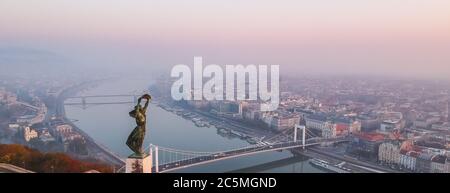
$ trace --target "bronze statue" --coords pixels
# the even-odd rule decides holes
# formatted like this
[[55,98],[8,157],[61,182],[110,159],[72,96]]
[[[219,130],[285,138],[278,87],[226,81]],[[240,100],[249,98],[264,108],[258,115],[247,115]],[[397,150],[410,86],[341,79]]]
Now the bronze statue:
[[[135,118],[137,126],[135,128],[131,133],[128,138],[126,143],[129,148],[135,153],[134,156],[143,156],[144,152],[143,153],[142,147],[145,135],[146,129],[146,111],[149,103],[151,99],[151,97],[149,94],[145,94],[139,98],[134,110],[128,113],[131,117]],[[142,98],[146,100],[144,107],[141,106],[141,102]]]

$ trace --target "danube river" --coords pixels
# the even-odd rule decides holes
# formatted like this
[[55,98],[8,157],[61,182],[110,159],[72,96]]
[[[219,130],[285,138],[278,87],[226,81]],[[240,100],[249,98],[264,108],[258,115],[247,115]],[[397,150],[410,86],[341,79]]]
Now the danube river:
[[[246,141],[235,138],[228,138],[220,136],[214,127],[198,127],[192,122],[156,106],[157,105],[150,104],[147,114],[148,123],[145,144],[154,144],[160,146],[184,150],[204,152],[212,152],[244,147],[249,145]],[[102,144],[117,154],[122,157],[127,157],[131,152],[125,144],[125,142],[129,134],[134,128],[135,124],[133,119],[127,114],[133,108],[134,104],[109,104],[107,105],[89,105],[85,108],[78,106],[66,105],[66,114],[68,118],[76,120],[75,124],[87,133],[98,142]],[[175,172],[228,172],[232,171],[245,172],[315,172],[324,172],[313,167],[308,163],[307,158],[301,156],[293,158],[292,154],[286,150],[282,152],[274,152],[264,153],[221,161],[179,170]],[[139,78],[134,79],[121,79],[108,82],[104,82],[79,94],[81,95],[131,94],[136,91],[140,93],[147,88],[152,83],[152,79]],[[119,97],[115,98],[88,98],[86,102],[111,102],[132,101],[132,97]]]

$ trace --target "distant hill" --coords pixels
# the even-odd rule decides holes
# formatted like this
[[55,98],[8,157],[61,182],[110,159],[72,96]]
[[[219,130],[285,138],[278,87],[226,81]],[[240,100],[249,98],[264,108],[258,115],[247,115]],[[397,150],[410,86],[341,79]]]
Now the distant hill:
[[33,66],[34,65],[42,65],[44,64],[48,66],[54,66],[66,61],[67,59],[61,55],[57,53],[45,50],[34,49],[30,48],[12,47],[0,47],[0,64],[25,64]]
[[0,67],[2,70],[0,74],[22,73],[29,74],[51,74],[60,72],[66,68],[70,67],[71,61],[66,57],[58,53],[52,51],[29,48],[15,47],[0,47]]
[[0,163],[10,164],[24,168],[35,172],[42,173],[81,173],[94,170],[104,173],[109,173],[113,172],[111,166],[106,165],[87,161],[82,161],[74,159],[67,155],[62,153],[42,153],[38,151],[21,145],[15,144],[0,144]]

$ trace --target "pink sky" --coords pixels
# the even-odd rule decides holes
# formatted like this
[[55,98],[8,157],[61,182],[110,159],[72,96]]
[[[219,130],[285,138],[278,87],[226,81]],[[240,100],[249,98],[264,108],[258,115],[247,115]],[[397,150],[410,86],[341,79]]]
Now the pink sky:
[[251,0],[244,1],[234,0],[221,1],[203,0],[181,1],[164,0],[154,1],[132,0],[1,0],[0,5],[0,42],[10,45],[38,45],[58,48],[79,47],[79,49],[100,47],[121,46],[137,50],[149,47],[161,46],[161,51],[167,52],[176,48],[182,49],[183,56],[196,55],[205,55],[218,62],[276,62],[299,70],[320,72],[326,69],[336,70],[341,69],[358,72],[366,71],[382,73],[387,69],[403,70],[407,65],[411,75],[444,76],[450,75],[450,57],[448,53],[450,49],[450,0],[341,0],[337,1],[327,0],[304,1],[300,0],[285,1]]

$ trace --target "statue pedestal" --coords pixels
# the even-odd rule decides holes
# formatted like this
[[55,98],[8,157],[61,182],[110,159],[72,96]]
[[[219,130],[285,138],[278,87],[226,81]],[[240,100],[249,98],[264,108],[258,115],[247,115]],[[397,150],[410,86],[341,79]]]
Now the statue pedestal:
[[150,154],[139,155],[131,154],[126,160],[125,174],[126,173],[152,173],[152,155]]

